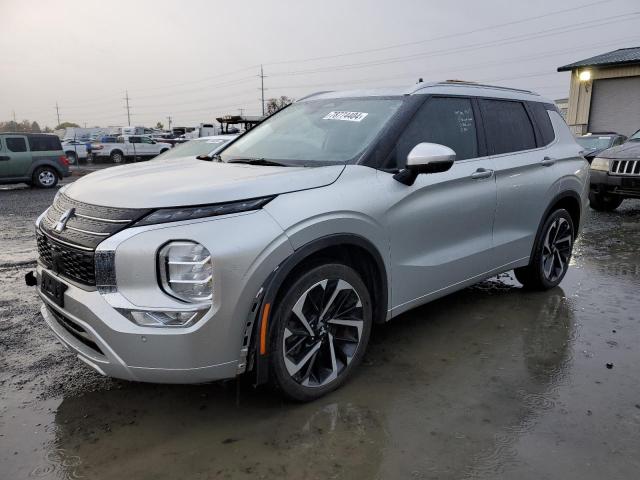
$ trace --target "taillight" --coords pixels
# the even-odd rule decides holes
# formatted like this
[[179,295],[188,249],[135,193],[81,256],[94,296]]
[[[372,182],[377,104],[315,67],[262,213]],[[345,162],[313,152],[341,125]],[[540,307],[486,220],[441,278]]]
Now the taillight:
[[70,162],[66,156],[60,156],[59,159],[60,163],[65,166],[68,166]]

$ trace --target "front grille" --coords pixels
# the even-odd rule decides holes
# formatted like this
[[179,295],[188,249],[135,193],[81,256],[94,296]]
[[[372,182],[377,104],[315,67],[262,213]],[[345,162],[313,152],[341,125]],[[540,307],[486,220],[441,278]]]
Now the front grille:
[[94,252],[82,250],[59,243],[37,231],[37,240],[38,252],[40,260],[46,267],[52,270],[56,273],[70,280],[86,285],[91,286],[95,286],[95,273]]
[[101,355],[104,355],[102,351],[98,346],[91,338],[85,329],[57,311],[51,308],[48,308],[49,312],[53,315],[59,325],[63,328],[78,341]]
[[[79,202],[61,193],[54,203],[47,211],[41,222],[41,228],[51,238],[87,249],[95,249],[103,240],[127,227],[148,213],[148,209],[129,209],[100,206]],[[72,209],[72,213],[61,231],[56,231],[56,227],[62,216]]]
[[613,160],[611,164],[610,171],[611,174],[622,175],[640,175],[640,160]]
[[[40,261],[59,275],[68,279],[89,286],[96,286],[94,255],[95,249],[103,240],[124,229],[149,213],[149,209],[128,209],[100,206],[79,202],[63,194],[59,194],[42,219],[37,232],[37,242]],[[56,228],[62,217],[67,216],[67,220],[57,232]]]

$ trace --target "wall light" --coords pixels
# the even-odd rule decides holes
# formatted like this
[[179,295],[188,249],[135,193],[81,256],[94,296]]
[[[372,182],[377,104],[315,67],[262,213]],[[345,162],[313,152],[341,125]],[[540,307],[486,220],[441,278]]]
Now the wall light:
[[591,71],[589,70],[585,70],[579,73],[579,80],[583,82],[587,82],[587,81],[591,80]]

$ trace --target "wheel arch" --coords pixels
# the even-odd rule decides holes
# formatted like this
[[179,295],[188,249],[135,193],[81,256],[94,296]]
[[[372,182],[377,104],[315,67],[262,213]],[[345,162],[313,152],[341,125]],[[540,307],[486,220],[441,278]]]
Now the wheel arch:
[[336,260],[349,266],[358,272],[369,289],[373,305],[374,323],[381,323],[385,321],[388,307],[388,281],[387,270],[382,255],[374,245],[364,237],[356,234],[344,233],[340,234],[331,234],[312,241],[300,247],[271,273],[261,289],[262,294],[257,306],[254,310],[256,316],[249,349],[257,385],[268,381],[268,358],[270,353],[267,348],[272,330],[271,315],[278,301],[282,296],[288,281],[292,280],[299,272],[326,261]]
[[27,176],[32,179],[37,169],[43,167],[49,167],[53,168],[57,175],[59,179],[63,178],[64,173],[62,169],[59,164],[55,161],[47,159],[35,159],[30,166]]

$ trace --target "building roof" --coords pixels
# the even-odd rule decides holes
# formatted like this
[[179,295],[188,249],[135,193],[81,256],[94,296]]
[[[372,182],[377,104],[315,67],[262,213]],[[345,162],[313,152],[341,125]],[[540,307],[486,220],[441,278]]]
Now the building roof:
[[558,68],[557,72],[568,71],[583,67],[610,66],[632,64],[640,64],[640,47],[630,47],[616,50],[572,63]]

